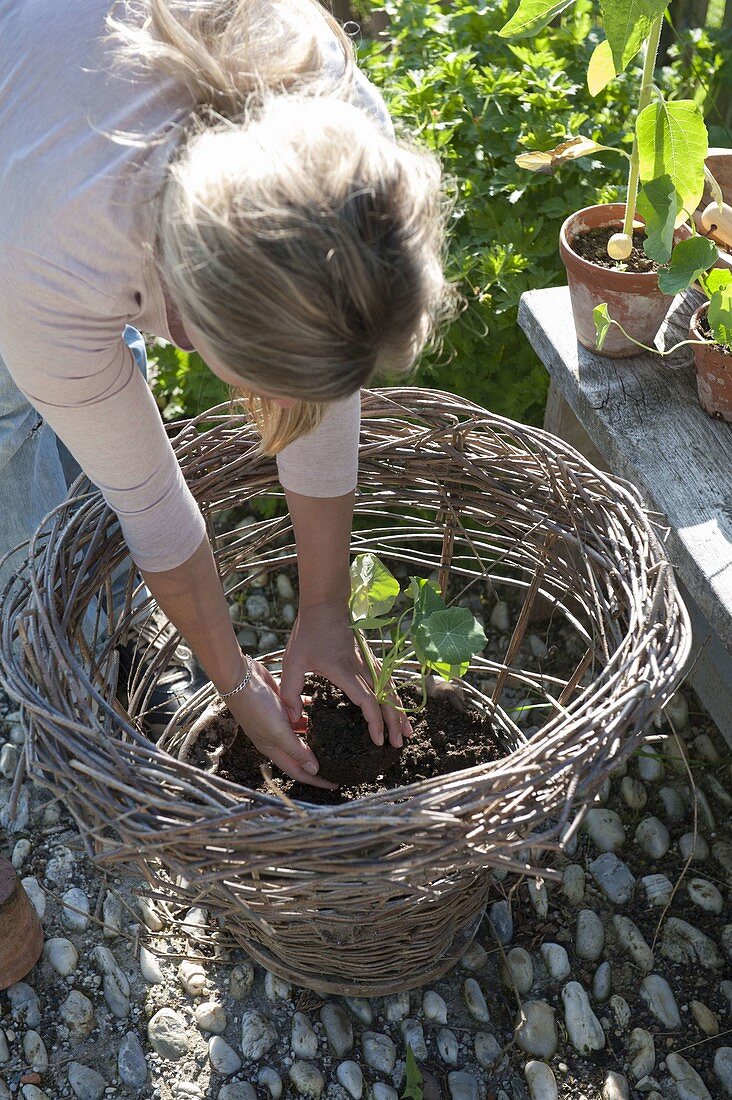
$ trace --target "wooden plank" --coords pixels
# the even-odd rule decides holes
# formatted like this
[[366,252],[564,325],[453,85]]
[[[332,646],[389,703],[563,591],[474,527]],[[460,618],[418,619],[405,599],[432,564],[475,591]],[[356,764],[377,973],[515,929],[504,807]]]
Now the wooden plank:
[[[728,651],[732,654],[732,426],[709,418],[698,405],[692,349],[687,346],[665,360],[647,353],[623,361],[604,358],[581,348],[576,339],[567,286],[527,292],[521,298],[518,321],[563,395],[610,469],[637,486],[650,510],[664,513],[668,520],[668,532],[662,531],[669,557],[703,615]],[[667,348],[688,336],[688,318],[703,298],[696,290],[675,298],[665,324],[656,339],[657,346]]]

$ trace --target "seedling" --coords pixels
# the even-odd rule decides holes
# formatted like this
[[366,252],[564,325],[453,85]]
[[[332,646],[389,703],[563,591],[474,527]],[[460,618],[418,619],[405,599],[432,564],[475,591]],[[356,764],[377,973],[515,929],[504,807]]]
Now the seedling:
[[422,1087],[423,1077],[415,1058],[411,1044],[407,1044],[406,1065],[406,1078],[405,1087],[400,1100],[423,1100],[423,1091]]
[[[408,604],[398,616],[392,613],[401,590],[399,582],[377,556],[367,553],[356,556],[351,566],[351,595],[349,603],[351,623],[365,661],[370,671],[377,701],[392,704],[390,682],[395,671],[404,661],[416,659],[420,664],[422,699],[418,707],[397,709],[414,712],[424,709],[427,699],[427,675],[434,672],[447,681],[463,676],[468,669],[473,656],[482,651],[487,642],[482,626],[466,607],[447,607],[436,584],[424,578],[411,577],[402,594]],[[377,631],[381,642],[381,663],[378,669],[362,632]]]

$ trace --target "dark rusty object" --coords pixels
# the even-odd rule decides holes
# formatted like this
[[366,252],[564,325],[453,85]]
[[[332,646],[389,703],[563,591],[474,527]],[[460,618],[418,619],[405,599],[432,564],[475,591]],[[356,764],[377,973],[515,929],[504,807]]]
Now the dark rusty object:
[[38,960],[43,949],[43,929],[39,918],[25,891],[15,870],[8,860],[0,855],[0,989],[6,989],[26,976]]

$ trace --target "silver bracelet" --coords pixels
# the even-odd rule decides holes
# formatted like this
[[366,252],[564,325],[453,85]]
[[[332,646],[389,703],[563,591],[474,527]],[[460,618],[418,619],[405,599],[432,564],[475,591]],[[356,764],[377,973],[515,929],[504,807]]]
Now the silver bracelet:
[[251,657],[247,654],[245,654],[245,659],[248,665],[247,673],[243,679],[235,688],[223,693],[221,692],[218,693],[221,699],[226,699],[234,695],[244,689],[248,684],[252,674],[253,664]]

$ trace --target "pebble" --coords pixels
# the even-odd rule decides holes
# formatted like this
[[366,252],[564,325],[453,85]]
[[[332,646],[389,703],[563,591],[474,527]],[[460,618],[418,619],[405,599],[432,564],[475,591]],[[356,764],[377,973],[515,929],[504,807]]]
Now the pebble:
[[609,852],[601,855],[589,864],[590,871],[597,884],[608,899],[618,905],[626,904],[631,898],[635,882],[635,878],[624,863],[620,861],[613,853]]
[[588,811],[582,826],[583,830],[587,833],[597,849],[604,853],[618,851],[624,844],[626,839],[624,826],[620,817],[616,812],[610,810],[593,808]]
[[305,1061],[295,1060],[289,1069],[288,1074],[291,1083],[300,1095],[317,1100],[322,1094],[325,1087],[325,1080],[319,1069],[314,1065]]
[[19,747],[9,743],[5,743],[0,751],[0,772],[6,779],[10,780],[14,777],[18,761],[20,758],[20,751]]
[[720,1047],[715,1053],[713,1064],[714,1073],[722,1086],[724,1092],[727,1097],[732,1097],[732,1047],[727,1046],[725,1047]]
[[630,1068],[634,1079],[638,1081],[652,1073],[655,1066],[655,1047],[653,1037],[650,1032],[643,1028],[638,1027],[632,1030],[629,1037],[629,1052],[631,1056]]
[[638,754],[638,772],[641,779],[647,782],[660,782],[664,776],[664,765],[658,753],[646,745]]
[[217,1095],[217,1100],[258,1100],[256,1092],[254,1088],[250,1083],[244,1082],[231,1082],[223,1085]]
[[480,1023],[490,1023],[490,1016],[484,995],[477,981],[473,978],[467,978],[463,984],[463,991],[465,1002],[471,1015]]
[[257,1079],[259,1085],[266,1090],[269,1096],[270,1100],[281,1100],[283,1093],[283,1083],[278,1073],[270,1067],[263,1067],[259,1072]]
[[631,1011],[626,999],[617,994],[613,994],[610,999],[609,1003],[617,1025],[620,1030],[624,1031],[627,1027],[631,1018]]
[[671,842],[667,827],[657,818],[652,816],[643,820],[636,829],[634,840],[650,859],[659,860],[668,852]]
[[96,1071],[89,1067],[75,1061],[71,1061],[67,1068],[69,1083],[78,1100],[100,1100],[104,1094],[106,1083],[103,1077]]
[[208,1052],[211,1065],[220,1074],[228,1076],[238,1072],[242,1065],[241,1060],[235,1050],[219,1035],[213,1035],[209,1041]]
[[26,876],[20,880],[40,920],[43,922],[46,912],[47,905],[46,900],[46,895],[35,877],[31,876]]
[[674,1080],[680,1100],[712,1100],[710,1093],[696,1070],[680,1054],[672,1053],[666,1057],[666,1065]]
[[113,954],[109,948],[99,945],[91,951],[91,958],[103,976],[103,992],[106,1003],[114,1015],[120,1019],[125,1019],[130,1013],[130,985],[126,976],[120,968]]
[[295,592],[291,581],[288,575],[284,573],[278,573],[275,579],[275,583],[278,595],[284,600],[291,600],[295,597]]
[[690,857],[695,861],[704,861],[709,858],[710,854],[709,844],[701,834],[689,832],[681,836],[678,842],[679,849],[682,859],[686,860]]
[[95,1022],[92,1001],[79,991],[74,989],[70,991],[68,995],[59,1007],[58,1011],[59,1015],[69,1032],[69,1038],[73,1041],[80,1041],[87,1037],[93,1029]]
[[714,1036],[719,1033],[720,1027],[717,1017],[704,1003],[694,999],[690,1004],[690,1008],[695,1021],[704,1033],[709,1036]]
[[644,784],[640,781],[630,776],[626,775],[621,782],[621,796],[628,807],[635,811],[641,811],[645,806],[647,802],[647,793]]
[[615,1071],[609,1071],[606,1076],[603,1085],[601,1096],[601,1100],[629,1100],[630,1094],[629,1085],[627,1079],[621,1074]]
[[609,999],[612,988],[612,972],[610,963],[604,960],[596,970],[593,977],[593,996],[597,1002],[603,1003]]
[[562,990],[562,999],[564,1004],[566,1029],[573,1046],[582,1056],[605,1047],[605,1035],[601,1025],[590,1006],[586,991],[578,982],[573,981],[566,984]]
[[243,1013],[242,1018],[241,1051],[244,1059],[258,1061],[266,1055],[277,1040],[277,1031],[272,1021],[257,1010],[250,1010]]
[[576,925],[575,942],[575,949],[579,958],[590,961],[595,961],[601,956],[604,944],[604,929],[601,919],[595,911],[588,909],[583,909],[578,913]]
[[698,929],[687,922],[675,917],[669,917],[665,922],[660,949],[664,956],[677,963],[694,965],[698,962],[704,969],[715,970],[723,966],[723,958],[713,941]]
[[428,989],[424,994],[422,1005],[424,1014],[426,1019],[433,1023],[443,1024],[447,1024],[447,1007],[443,998],[437,992]]
[[350,1096],[355,1100],[361,1100],[364,1088],[364,1080],[362,1071],[359,1065],[353,1061],[347,1061],[339,1064],[336,1071],[337,1080]]
[[344,1001],[347,1006],[360,1022],[369,1027],[373,1021],[373,1010],[370,1001],[364,998],[357,998],[345,997]]
[[459,1046],[457,1038],[452,1031],[446,1028],[441,1028],[437,1034],[436,1041],[439,1055],[447,1065],[457,1065],[459,1052]]
[[557,1100],[558,1090],[554,1074],[549,1066],[540,1061],[532,1060],[525,1065],[524,1072],[531,1100]]
[[544,1001],[525,1001],[517,1016],[515,1023],[515,1035],[516,1043],[523,1052],[538,1058],[551,1059],[557,1050],[558,1038],[554,1010]]
[[297,612],[293,604],[289,603],[285,603],[281,609],[280,616],[283,623],[287,626],[292,626],[297,618]]
[[277,634],[272,631],[262,631],[257,640],[257,649],[260,654],[268,653],[279,648],[279,638]]
[[505,946],[509,944],[513,937],[513,920],[508,902],[503,899],[492,904],[489,911],[489,918],[494,930],[496,937],[501,945]]
[[540,919],[544,919],[548,914],[549,901],[547,887],[543,880],[539,879],[529,879],[527,885],[530,901],[535,912]]
[[339,1006],[328,1001],[320,1010],[320,1019],[325,1029],[328,1042],[331,1050],[338,1058],[342,1058],[352,1050],[354,1043],[353,1028],[350,1020],[344,1010]]
[[669,984],[663,977],[657,974],[649,974],[640,984],[640,994],[652,1013],[666,1029],[672,1030],[681,1026],[681,1021],[678,1008]]
[[254,622],[262,622],[270,618],[270,607],[269,602],[266,597],[261,593],[254,593],[246,599],[245,606],[247,618]]
[[528,635],[527,642],[532,656],[539,660],[545,659],[548,655],[548,648],[545,642],[539,635],[533,633]]
[[384,1004],[386,1012],[386,1017],[388,1021],[394,1023],[400,1021],[409,1015],[410,1007],[410,997],[408,992],[402,992],[395,995],[391,995],[384,998]]
[[461,958],[460,963],[463,968],[470,972],[475,973],[482,969],[486,964],[488,958],[486,949],[476,940],[473,940]]
[[562,880],[562,892],[563,892],[568,904],[573,906],[581,904],[584,899],[586,878],[584,870],[581,865],[575,863],[571,863],[564,869]]
[[295,1012],[292,1019],[291,1040],[291,1047],[294,1054],[303,1059],[311,1059],[316,1057],[318,1050],[318,1041],[317,1036],[307,1015],[301,1012]]
[[89,899],[83,890],[77,887],[72,887],[62,895],[62,905],[61,918],[65,927],[74,932],[82,932],[88,928],[90,907]]
[[562,981],[569,976],[571,969],[569,960],[566,949],[562,945],[555,943],[545,943],[540,946],[540,951],[546,968],[551,979],[555,981]]
[[613,924],[620,946],[631,958],[639,969],[645,973],[653,966],[654,956],[642,933],[635,923],[625,916],[614,914],[613,919]]
[[157,1011],[149,1021],[147,1029],[148,1038],[154,1050],[163,1058],[174,1061],[181,1059],[188,1052],[189,1046],[184,1019],[175,1011],[167,1007],[163,1007]]
[[490,625],[500,632],[505,634],[509,632],[510,626],[509,610],[506,602],[502,600],[498,600],[491,611],[490,618]]
[[689,708],[687,700],[681,691],[677,691],[671,697],[666,705],[663,709],[664,714],[670,722],[674,730],[678,732],[684,730],[688,726],[689,718]]
[[103,935],[105,939],[109,939],[117,937],[122,932],[123,918],[123,909],[121,899],[110,891],[108,890],[105,895],[102,908],[103,918]]
[[40,1034],[36,1031],[31,1029],[26,1032],[23,1039],[23,1048],[25,1060],[30,1066],[32,1070],[39,1073],[43,1073],[48,1069],[49,1061],[46,1048]]
[[641,880],[649,905],[656,907],[663,907],[668,904],[671,898],[673,890],[673,885],[669,879],[664,875],[659,873],[645,876]]
[[399,1100],[397,1090],[393,1088],[393,1087],[382,1082],[376,1082],[372,1087],[372,1096],[373,1100]]
[[140,971],[145,981],[151,984],[161,984],[165,981],[157,956],[142,944],[140,948],[139,959]]
[[423,1030],[422,1024],[415,1019],[407,1019],[401,1022],[401,1031],[405,1047],[411,1046],[415,1059],[419,1062],[426,1061],[428,1057],[428,1053]]
[[396,1061],[396,1047],[389,1036],[373,1032],[364,1032],[361,1037],[362,1050],[366,1064],[379,1073],[389,1075],[393,1072]]
[[665,786],[660,788],[658,793],[664,807],[665,818],[672,824],[677,824],[684,821],[686,814],[686,806],[680,792],[674,787]]
[[729,1011],[732,1012],[732,981],[726,980],[721,981],[719,989],[721,994],[726,998],[729,1003]]
[[144,896],[136,896],[136,903],[145,924],[151,931],[159,931],[163,929],[164,923],[153,903],[150,899]]
[[293,991],[291,983],[271,972],[267,971],[265,973],[264,987],[265,995],[269,1001],[287,1001],[291,1000]]
[[692,902],[700,908],[717,916],[722,914],[724,903],[722,895],[716,886],[706,880],[698,878],[693,878],[687,884],[687,891]]
[[201,1031],[220,1035],[226,1030],[227,1018],[224,1006],[215,999],[197,1004],[194,1010],[194,1016],[196,1024]]
[[144,1052],[138,1036],[135,1032],[127,1032],[123,1038],[118,1049],[117,1060],[118,1071],[121,1079],[133,1089],[141,1090],[147,1081],[148,1070]]
[[451,1100],[479,1100],[478,1082],[472,1074],[461,1071],[453,1071],[448,1076],[448,1084]]
[[193,997],[203,997],[206,992],[207,974],[201,963],[196,960],[183,959],[178,966],[177,974],[181,984],[186,992]]
[[531,956],[525,949],[518,947],[512,949],[507,953],[505,964],[501,968],[503,982],[508,988],[515,987],[520,995],[528,993],[532,987],[534,978]]
[[248,961],[247,962],[237,963],[233,968],[230,974],[229,981],[229,990],[232,996],[238,1000],[244,1000],[250,995],[254,981],[254,969],[252,963]]
[[494,1064],[501,1053],[502,1048],[501,1045],[492,1033],[484,1031],[480,1031],[475,1034],[474,1044],[476,1059],[481,1068],[490,1069]]
[[55,937],[46,941],[44,945],[44,954],[48,962],[55,972],[63,977],[69,976],[76,971],[78,964],[78,952],[71,941],[62,937]]

